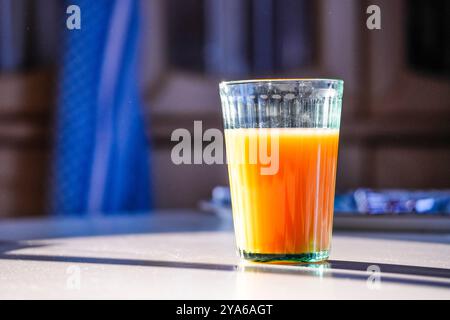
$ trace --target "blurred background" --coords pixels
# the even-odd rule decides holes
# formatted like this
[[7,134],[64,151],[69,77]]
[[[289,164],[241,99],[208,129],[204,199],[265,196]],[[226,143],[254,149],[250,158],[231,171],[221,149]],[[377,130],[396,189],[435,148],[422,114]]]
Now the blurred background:
[[[17,217],[55,214],[80,215],[100,213],[139,212],[154,208],[196,208],[200,200],[210,198],[213,187],[228,184],[226,165],[174,165],[171,160],[171,134],[177,127],[193,131],[193,120],[203,120],[203,128],[222,128],[218,81],[259,77],[323,77],[344,79],[345,87],[337,186],[339,192],[360,188],[450,189],[450,14],[450,2],[445,0],[275,0],[72,0],[0,0],[0,217]],[[381,8],[381,30],[368,30],[366,8],[374,3]],[[82,29],[67,29],[67,20],[75,11],[66,12],[68,5],[79,5]]]

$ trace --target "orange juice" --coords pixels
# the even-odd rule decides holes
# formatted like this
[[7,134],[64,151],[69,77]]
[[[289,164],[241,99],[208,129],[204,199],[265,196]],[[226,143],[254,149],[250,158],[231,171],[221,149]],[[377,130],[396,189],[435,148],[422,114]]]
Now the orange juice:
[[[243,255],[306,256],[312,253],[321,253],[327,257],[331,239],[335,183],[338,149],[339,130],[310,128],[246,129],[225,129],[227,157],[237,246]],[[256,145],[259,150],[264,144],[273,161],[278,160],[277,170],[268,174],[261,174],[268,163],[263,161],[252,153]]]

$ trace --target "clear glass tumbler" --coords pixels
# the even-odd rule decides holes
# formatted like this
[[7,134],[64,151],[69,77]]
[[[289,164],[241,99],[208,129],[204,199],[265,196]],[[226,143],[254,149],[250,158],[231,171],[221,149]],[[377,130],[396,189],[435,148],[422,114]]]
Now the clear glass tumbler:
[[240,256],[248,260],[263,262],[313,262],[328,259],[331,241],[340,120],[343,91],[343,81],[328,79],[272,79],[270,80],[257,80],[222,82],[220,88],[224,123],[227,158],[236,242]]

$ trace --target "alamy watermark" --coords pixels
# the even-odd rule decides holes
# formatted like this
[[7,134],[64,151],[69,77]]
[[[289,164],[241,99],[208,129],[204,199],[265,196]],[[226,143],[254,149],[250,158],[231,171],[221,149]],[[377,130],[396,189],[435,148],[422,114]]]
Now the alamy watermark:
[[369,30],[380,30],[381,28],[381,10],[379,6],[377,5],[371,5],[367,7],[366,12],[369,15],[366,21],[366,25]]
[[66,10],[66,13],[68,16],[66,20],[66,25],[67,29],[72,30],[80,30],[81,28],[81,10],[79,6],[77,5],[69,5]]
[[377,290],[381,289],[381,268],[377,265],[369,265],[367,269],[368,277],[366,281],[366,284],[369,289],[373,290]]
[[[66,25],[67,29],[72,30],[80,30],[82,26],[81,23],[81,10],[80,6],[76,5],[69,5],[66,9],[66,13],[68,16],[66,20]],[[377,5],[369,5],[366,10],[366,14],[369,15],[366,21],[366,25],[369,30],[381,30],[381,8]]]
[[[205,164],[209,165],[216,164],[242,165],[246,164],[259,166],[261,175],[273,175],[277,173],[279,169],[279,131],[276,129],[243,129],[247,132],[242,132],[232,133],[237,136],[228,136],[229,149],[228,156],[225,160],[225,148],[224,137],[221,130],[215,128],[211,128],[204,131],[202,121],[194,121],[194,126],[193,135],[187,128],[179,128],[173,131],[171,135],[171,141],[178,143],[172,148],[171,155],[171,159],[174,164],[178,165]],[[232,153],[237,149],[240,153]]]
[[67,277],[66,280],[66,288],[69,290],[80,290],[81,288],[81,270],[80,266],[76,265],[70,265],[66,270]]

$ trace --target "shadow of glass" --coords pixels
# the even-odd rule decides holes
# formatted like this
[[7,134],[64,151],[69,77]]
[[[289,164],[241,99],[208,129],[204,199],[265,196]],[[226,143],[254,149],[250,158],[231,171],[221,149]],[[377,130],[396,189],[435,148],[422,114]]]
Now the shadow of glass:
[[36,244],[32,244],[22,241],[1,241],[0,239],[0,257],[1,257],[6,253],[18,250],[24,249],[37,248],[49,246],[47,244],[43,243]]
[[0,260],[11,260],[32,261],[73,263],[129,266],[169,268],[176,269],[187,269],[217,271],[251,273],[260,273],[303,276],[310,276],[324,278],[332,278],[352,280],[367,281],[371,273],[368,268],[371,266],[378,266],[380,271],[380,276],[383,282],[388,282],[402,284],[450,288],[450,269],[415,266],[369,263],[365,262],[343,261],[332,260],[320,263],[287,265],[258,264],[254,263],[229,264],[175,261],[127,259],[86,257],[72,256],[32,255],[24,254],[14,254],[0,253]]

